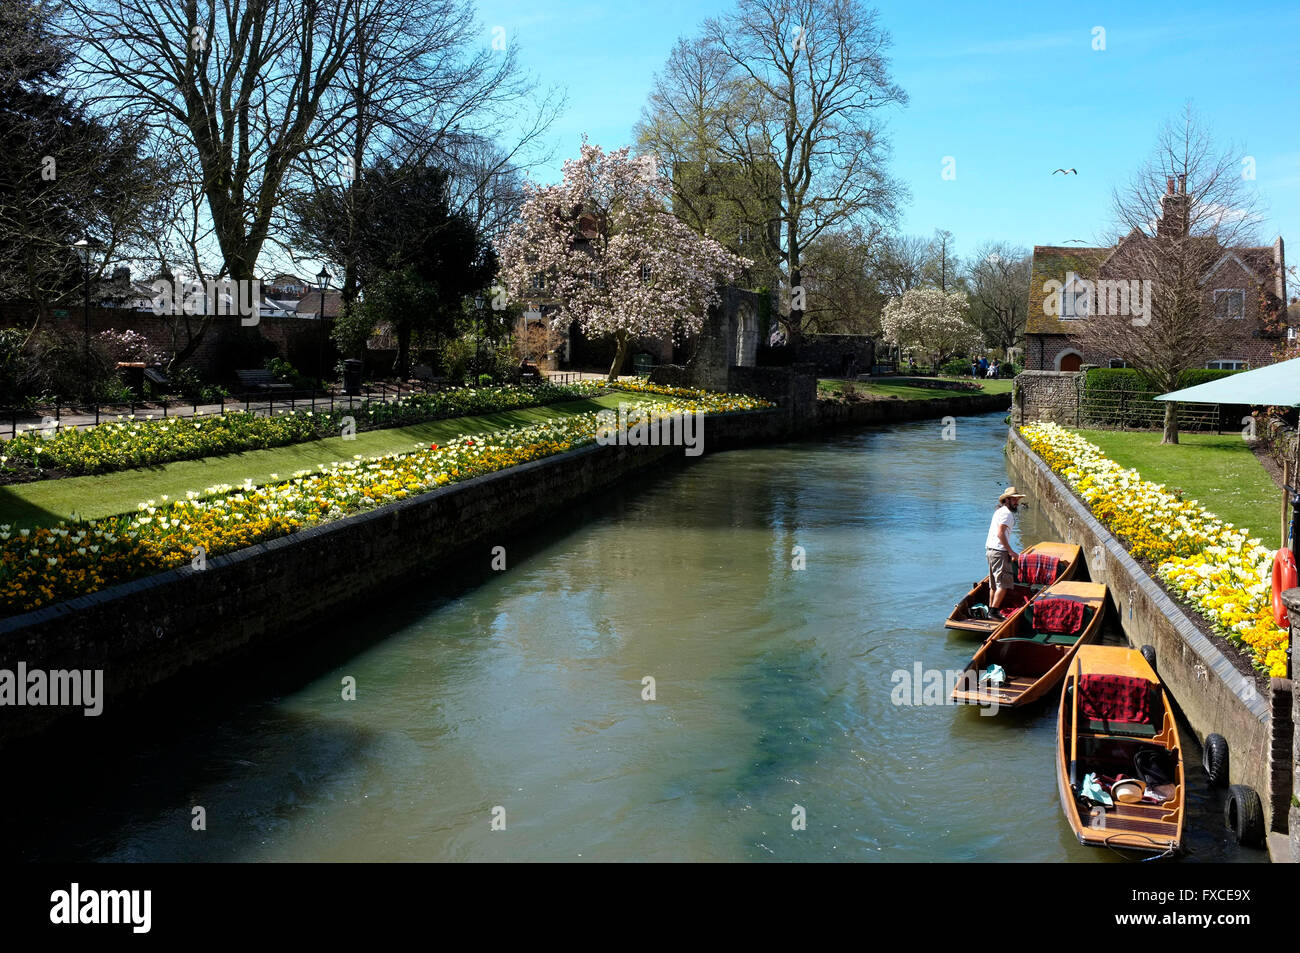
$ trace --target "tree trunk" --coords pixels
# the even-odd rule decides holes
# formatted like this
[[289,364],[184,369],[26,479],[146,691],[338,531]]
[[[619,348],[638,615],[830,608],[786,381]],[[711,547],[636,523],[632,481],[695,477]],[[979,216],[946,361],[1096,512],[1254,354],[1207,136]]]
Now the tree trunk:
[[607,378],[607,382],[614,383],[622,369],[629,351],[631,341],[630,334],[624,330],[616,331],[617,350]]
[[395,370],[400,379],[406,379],[409,375],[409,354],[412,329],[409,324],[398,325],[397,332],[398,353],[395,366]]
[[1178,413],[1178,403],[1174,401],[1166,401],[1165,406],[1164,424],[1161,444],[1179,444]]

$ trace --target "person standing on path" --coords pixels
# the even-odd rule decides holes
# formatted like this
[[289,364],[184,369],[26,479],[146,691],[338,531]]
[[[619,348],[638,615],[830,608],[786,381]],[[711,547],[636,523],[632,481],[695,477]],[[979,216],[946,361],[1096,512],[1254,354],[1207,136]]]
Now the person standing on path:
[[999,505],[993,516],[986,542],[986,556],[990,570],[989,584],[992,595],[990,602],[990,615],[1005,619],[1009,613],[1004,613],[1001,607],[1010,591],[1015,586],[1015,551],[1011,545],[1010,534],[1015,525],[1015,516],[1020,500],[1024,498],[1013,486],[1006,488],[998,500]]

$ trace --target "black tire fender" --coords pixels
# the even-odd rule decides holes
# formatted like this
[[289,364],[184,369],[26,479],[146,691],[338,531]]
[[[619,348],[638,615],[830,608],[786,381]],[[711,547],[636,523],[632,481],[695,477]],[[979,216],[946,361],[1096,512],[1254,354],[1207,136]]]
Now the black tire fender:
[[1142,656],[1153,671],[1157,671],[1156,654],[1154,646],[1148,644],[1141,647],[1140,652]]
[[1205,740],[1202,764],[1208,780],[1212,787],[1224,787],[1228,781],[1229,752],[1227,743],[1223,736],[1217,733],[1210,733]]
[[1261,801],[1257,793],[1250,787],[1243,785],[1230,785],[1224,812],[1225,823],[1233,833],[1238,844],[1249,846],[1260,846],[1264,843],[1265,831]]

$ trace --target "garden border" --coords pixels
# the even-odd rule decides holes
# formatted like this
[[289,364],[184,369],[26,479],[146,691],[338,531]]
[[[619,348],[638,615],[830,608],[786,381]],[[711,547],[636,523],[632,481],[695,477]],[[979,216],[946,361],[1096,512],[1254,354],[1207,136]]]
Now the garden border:
[[[1130,644],[1154,646],[1160,678],[1167,686],[1202,745],[1209,732],[1222,734],[1230,747],[1229,770],[1231,783],[1247,784],[1259,793],[1267,824],[1271,821],[1274,766],[1269,763],[1273,746],[1274,714],[1269,700],[1259,691],[1256,680],[1241,673],[1216,645],[1202,633],[1185,608],[1173,600],[1093,514],[1074,492],[1033,450],[1015,428],[1008,428],[1007,455],[1018,486],[1027,487],[1033,505],[1039,507],[1063,539],[1081,543],[1092,580],[1108,584],[1111,598]],[[1092,557],[1100,548],[1106,552],[1100,563]],[[1289,704],[1278,722],[1291,717]]]

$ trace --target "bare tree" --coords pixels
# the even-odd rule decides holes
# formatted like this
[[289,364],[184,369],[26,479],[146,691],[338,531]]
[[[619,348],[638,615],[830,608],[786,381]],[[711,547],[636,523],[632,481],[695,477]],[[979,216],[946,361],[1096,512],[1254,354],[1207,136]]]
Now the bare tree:
[[979,327],[988,346],[1008,350],[1017,346],[1023,336],[1027,322],[1032,257],[1025,249],[1011,246],[1003,242],[990,242],[980,248],[968,268],[967,278],[972,304],[970,320]]
[[68,0],[68,33],[84,38],[81,81],[101,108],[125,107],[146,112],[157,135],[182,137],[192,149],[223,262],[220,273],[236,280],[251,280],[292,166],[308,153],[329,143],[343,124],[336,82],[355,45],[357,16],[367,0],[188,0],[170,5],[143,0]]
[[871,232],[855,228],[825,232],[807,246],[804,271],[807,305],[805,329],[814,333],[832,333],[877,334],[880,328],[880,315],[888,299],[873,272],[873,260],[880,237],[879,230]]
[[796,346],[805,321],[806,298],[802,272],[805,248],[828,229],[855,224],[867,227],[892,220],[902,188],[885,173],[886,144],[878,110],[906,103],[906,93],[890,79],[886,55],[890,36],[878,26],[878,14],[855,0],[739,0],[733,11],[705,22],[700,53],[691,53],[689,44],[679,44],[663,76],[676,77],[657,86],[648,109],[671,138],[676,129],[685,140],[678,153],[737,168],[747,181],[743,192],[771,210],[757,217],[772,224],[755,238],[766,243],[766,253],[783,264],[790,297],[781,309],[789,340]]
[[[310,194],[326,188],[342,188],[348,223],[369,212],[356,206],[361,179],[375,159],[437,165],[453,172],[453,198],[479,224],[502,230],[500,201],[510,205],[512,189],[518,192],[511,211],[523,200],[518,161],[534,147],[556,117],[564,100],[551,90],[535,100],[536,84],[520,71],[514,45],[499,50],[474,43],[481,32],[470,0],[363,0],[352,7],[351,46],[338,74],[339,128],[337,137],[299,166],[301,174],[290,181]],[[356,249],[345,243],[341,295],[345,306],[355,300],[360,286]]]
[[933,237],[927,247],[928,258],[923,269],[923,276],[926,282],[944,292],[962,290],[961,262],[953,250],[954,242],[954,235],[946,229],[936,229]]
[[920,286],[924,283],[927,263],[930,257],[929,243],[924,237],[891,234],[884,237],[878,246],[874,261],[874,272],[883,293],[889,298],[900,297],[907,291]]
[[[1210,133],[1188,106],[1179,121],[1166,123],[1158,137],[1156,149],[1127,186],[1112,193],[1118,246],[1099,280],[1108,281],[1122,294],[1112,294],[1094,282],[1094,296],[1081,338],[1086,346],[1111,353],[1136,369],[1157,388],[1165,392],[1177,389],[1184,371],[1204,366],[1224,332],[1214,319],[1201,280],[1229,248],[1251,244],[1261,219],[1255,194],[1240,174],[1239,149],[1217,147]],[[1178,443],[1178,404],[1167,402],[1161,443]]]

